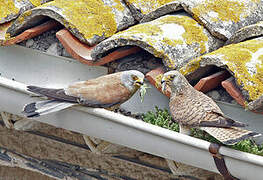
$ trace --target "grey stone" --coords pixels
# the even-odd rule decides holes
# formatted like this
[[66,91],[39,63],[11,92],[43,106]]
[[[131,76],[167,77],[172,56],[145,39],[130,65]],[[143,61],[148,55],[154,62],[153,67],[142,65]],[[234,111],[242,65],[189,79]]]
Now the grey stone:
[[71,57],[71,56],[64,47],[62,50],[62,56],[67,57]]
[[58,47],[58,43],[54,43],[47,49],[46,53],[57,56],[61,55],[59,53]]
[[263,95],[261,96],[256,100],[253,101],[248,104],[248,109],[257,111],[262,112],[263,112]]
[[25,46],[29,48],[33,46],[34,44],[34,40],[32,39],[28,39],[26,42]]
[[220,100],[220,96],[219,92],[218,92],[215,90],[211,91],[210,91],[207,93],[205,94],[207,95],[213,99],[216,100]]

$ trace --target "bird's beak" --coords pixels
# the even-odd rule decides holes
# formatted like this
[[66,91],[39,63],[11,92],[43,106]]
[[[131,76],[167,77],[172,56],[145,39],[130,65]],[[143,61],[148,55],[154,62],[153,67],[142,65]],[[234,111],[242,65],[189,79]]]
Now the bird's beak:
[[139,86],[139,87],[143,85],[144,83],[144,79],[139,79],[135,81],[135,85]]
[[162,79],[161,83],[162,89],[163,94],[164,93],[166,89],[166,80],[164,79]]

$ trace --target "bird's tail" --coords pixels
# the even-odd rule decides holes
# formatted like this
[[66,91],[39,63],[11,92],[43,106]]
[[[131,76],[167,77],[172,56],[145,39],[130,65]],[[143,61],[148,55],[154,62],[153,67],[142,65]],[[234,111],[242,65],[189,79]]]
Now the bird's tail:
[[65,109],[74,105],[73,103],[64,102],[53,100],[46,100],[44,101],[40,101],[28,104],[25,105],[23,109],[23,113],[29,118],[37,117],[43,115],[59,111]]
[[228,145],[232,145],[237,143],[242,140],[252,137],[260,136],[261,134],[251,131],[235,127],[230,128],[226,128],[208,127],[207,127],[200,128],[205,131],[224,144]]

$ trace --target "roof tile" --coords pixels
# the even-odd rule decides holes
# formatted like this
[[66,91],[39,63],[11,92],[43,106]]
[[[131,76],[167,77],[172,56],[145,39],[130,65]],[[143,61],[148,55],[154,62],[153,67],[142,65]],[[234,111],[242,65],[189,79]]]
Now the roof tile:
[[14,0],[2,0],[0,3],[0,24],[2,24],[10,21],[17,18],[19,15],[27,10],[31,9],[35,7],[45,3],[52,0],[18,0],[20,1]]
[[[106,1],[100,0],[93,1],[89,0],[77,0],[73,1],[69,0],[54,0],[54,1],[44,4],[38,7],[28,11],[19,16],[18,20],[15,20],[11,27],[7,31],[12,37],[18,32],[22,30],[27,28],[28,24],[34,24],[39,22],[43,16],[49,17],[56,20],[62,24],[73,34],[81,41],[91,46],[96,44],[106,38],[109,37],[118,31],[123,29],[135,23],[135,21],[131,14],[129,10],[122,1],[110,0]],[[35,19],[38,18],[39,20]]]
[[0,27],[0,45],[6,46],[8,45],[12,45],[23,41],[34,37],[39,35],[60,25],[59,23],[53,20],[49,20],[49,21],[34,27],[26,30],[20,34],[8,39],[6,39],[6,32],[7,28],[11,26],[12,22],[7,23],[1,26]]
[[200,0],[186,0],[182,1],[184,9],[188,12],[198,21],[202,24],[215,36],[221,39],[226,40],[236,33],[236,31],[245,26],[253,24],[259,21],[263,20],[263,9],[261,8],[263,5],[263,1],[259,0]]
[[107,39],[102,42],[95,47],[91,55],[93,59],[99,59],[104,54],[113,49],[117,47],[131,45],[139,46],[154,55],[155,57],[162,58],[165,65],[170,69],[174,69],[182,67],[185,64],[192,59],[206,53],[214,50],[220,47],[223,42],[211,36],[209,32],[190,17],[184,14],[168,15],[164,16],[157,19],[153,21],[136,25],[128,29],[118,33]]
[[81,42],[66,29],[62,29],[56,33],[56,36],[70,55],[81,62],[89,65],[96,66],[103,65],[107,63],[126,56],[137,52],[141,49],[137,47],[125,48],[121,48],[112,52],[100,59],[96,61],[93,61],[91,57],[91,53],[94,48],[94,46],[89,46]]
[[184,75],[188,75],[194,72],[200,68],[200,67],[204,67],[212,65],[223,68],[227,69],[234,77],[237,85],[242,91],[243,96],[247,102],[255,101],[260,98],[263,94],[263,57],[263,38],[259,38],[250,40],[236,44],[225,46],[215,51],[202,56],[191,61],[180,70]]

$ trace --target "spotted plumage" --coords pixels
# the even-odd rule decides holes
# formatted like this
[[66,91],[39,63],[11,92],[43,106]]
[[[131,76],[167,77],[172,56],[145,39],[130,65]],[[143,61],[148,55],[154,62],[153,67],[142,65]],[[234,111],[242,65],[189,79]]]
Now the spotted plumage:
[[162,79],[162,87],[165,91],[166,85],[170,87],[172,92],[169,105],[171,114],[172,114],[174,120],[179,123],[180,127],[180,132],[187,134],[191,133],[189,132],[190,128],[199,128],[205,131],[223,143],[228,145],[237,143],[239,141],[246,138],[260,135],[258,133],[239,128],[246,125],[242,123],[225,116],[225,115],[213,100],[201,92],[198,91],[191,86],[186,79],[180,72],[176,71],[172,71],[165,73]]
[[28,104],[25,106],[23,111],[27,117],[34,117],[58,111],[71,106],[78,104],[89,107],[93,107],[108,108],[117,107],[121,104],[129,99],[139,88],[143,83],[144,79],[144,75],[140,72],[135,70],[130,70],[107,75],[93,79],[85,81],[77,82],[65,88],[61,89],[54,89],[31,86],[27,87],[28,91],[47,97],[52,100],[41,101],[33,103]]

